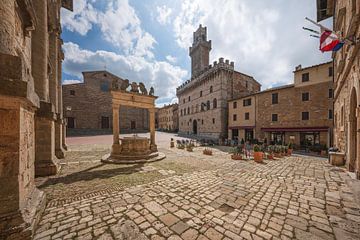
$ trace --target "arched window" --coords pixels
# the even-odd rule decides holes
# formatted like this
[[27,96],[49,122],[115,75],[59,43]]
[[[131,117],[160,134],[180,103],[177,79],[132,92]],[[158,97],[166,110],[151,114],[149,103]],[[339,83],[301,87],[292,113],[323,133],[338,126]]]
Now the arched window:
[[181,117],[183,114],[183,110],[181,108],[181,115],[180,113]]
[[213,107],[214,109],[217,108],[217,99],[215,97],[213,100]]
[[201,111],[204,111],[204,107],[205,103],[201,103]]
[[214,92],[213,91],[213,86],[210,86],[210,93]]
[[184,109],[184,115],[186,115],[186,109]]
[[188,110],[188,114],[190,114],[190,108],[189,106],[187,112]]
[[207,110],[210,110],[210,101],[208,100],[206,104],[207,108]]

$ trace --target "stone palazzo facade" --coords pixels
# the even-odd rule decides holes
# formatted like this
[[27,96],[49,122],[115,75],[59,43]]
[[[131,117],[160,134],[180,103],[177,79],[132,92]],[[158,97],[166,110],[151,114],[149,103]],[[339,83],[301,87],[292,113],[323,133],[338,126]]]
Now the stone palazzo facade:
[[332,79],[333,73],[332,62],[326,63],[304,68],[299,65],[294,72],[294,84],[276,87],[243,97],[229,101],[229,139],[246,140],[250,140],[257,139],[261,141],[265,141],[269,144],[286,144],[290,142],[294,143],[296,148],[309,148],[319,145],[330,147],[333,127],[333,84]]
[[346,165],[349,171],[354,172],[358,179],[360,179],[360,50],[360,1],[351,1],[317,0],[317,8],[318,22],[329,17],[333,17],[334,32],[340,32],[343,37],[353,40],[353,44],[347,44],[341,49],[333,54],[334,70],[334,146],[338,147],[346,160]]
[[[82,83],[63,85],[63,96],[64,102],[63,107],[64,114],[67,120],[68,133],[72,135],[85,134],[110,133],[113,127],[112,120],[112,99],[111,94],[112,82],[116,80],[120,83],[127,81],[107,71],[91,71],[87,72],[83,72],[83,76],[84,82]],[[128,133],[145,132],[149,130],[149,115],[146,109],[137,108],[126,106],[120,107],[120,129],[121,133]]]
[[234,62],[230,62],[221,58],[209,65],[209,55],[211,48],[211,41],[207,41],[207,28],[200,25],[194,34],[193,39],[193,43],[189,50],[189,54],[191,58],[192,74],[191,79],[187,81],[177,88],[177,95],[179,102],[179,134],[192,135],[199,138],[219,139],[223,139],[227,137],[228,120],[228,106],[227,101],[234,98],[239,97],[260,91],[261,86],[254,78],[243,73],[239,72],[234,69]]
[[60,8],[65,7],[72,10],[72,0],[37,1],[29,0],[7,0],[1,1],[0,8],[0,145],[0,239],[30,239],[33,234],[33,230],[38,221],[38,217],[44,206],[45,202],[44,194],[35,187],[34,179],[35,175],[42,176],[56,174],[58,169],[55,159],[64,157],[65,141],[64,125],[62,109],[61,76],[61,66],[63,58],[60,19]]
[[161,108],[158,109],[158,128],[161,130],[172,131],[177,132],[179,128],[179,121],[178,104],[169,104],[171,105],[166,105]]

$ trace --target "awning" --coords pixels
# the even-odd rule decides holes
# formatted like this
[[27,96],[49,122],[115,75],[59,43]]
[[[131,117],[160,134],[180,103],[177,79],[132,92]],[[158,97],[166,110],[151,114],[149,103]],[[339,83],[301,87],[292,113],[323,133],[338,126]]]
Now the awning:
[[329,129],[329,127],[302,127],[288,128],[284,128],[278,127],[280,128],[261,128],[261,131],[268,132],[327,132]]
[[231,126],[233,127],[229,127],[229,129],[253,129],[256,127],[254,126]]

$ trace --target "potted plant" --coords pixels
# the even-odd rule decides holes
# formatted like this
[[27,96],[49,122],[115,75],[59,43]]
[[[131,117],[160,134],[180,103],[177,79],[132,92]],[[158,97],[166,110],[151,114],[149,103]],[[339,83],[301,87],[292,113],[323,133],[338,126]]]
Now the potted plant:
[[193,152],[194,145],[191,143],[186,145],[186,150],[190,152]]
[[242,160],[243,150],[242,146],[239,145],[237,146],[232,149],[232,153],[231,158],[234,160]]
[[213,154],[211,149],[207,148],[206,147],[203,151],[203,154],[206,155],[212,155]]
[[281,158],[282,157],[281,152],[281,147],[278,145],[274,145],[274,156],[277,158]]
[[276,146],[272,145],[269,145],[267,148],[267,159],[271,160],[274,159],[274,154],[273,156],[274,152],[274,147]]
[[254,153],[253,156],[254,154],[254,161],[259,163],[263,162],[263,152],[261,152],[261,147],[260,149],[259,145],[255,144],[253,149]]
[[182,144],[178,144],[177,147],[179,149],[185,149],[185,145],[181,143]]
[[291,156],[293,152],[293,147],[294,147],[292,142],[290,142],[287,147],[288,147],[287,153],[289,157],[290,156]]

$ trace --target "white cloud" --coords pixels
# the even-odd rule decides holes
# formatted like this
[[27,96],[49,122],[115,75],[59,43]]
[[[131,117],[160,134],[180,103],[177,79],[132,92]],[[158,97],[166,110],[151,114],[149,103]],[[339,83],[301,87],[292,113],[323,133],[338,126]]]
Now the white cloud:
[[172,13],[172,9],[164,5],[162,6],[157,6],[157,20],[161,25],[165,25],[169,23],[170,22],[170,18]]
[[81,72],[84,71],[102,70],[105,63],[109,71],[122,78],[137,82],[143,82],[148,89],[153,86],[155,90],[155,95],[159,96],[159,101],[166,99],[174,99],[176,92],[176,86],[180,85],[182,81],[187,75],[187,71],[164,61],[149,60],[141,56],[135,55],[122,55],[107,51],[92,51],[81,49],[76,43],[68,42],[63,45],[64,52],[66,57],[63,63],[63,71],[67,74],[81,78]]
[[167,55],[166,58],[168,62],[172,63],[176,63],[177,62],[177,58],[173,56],[169,55]]
[[100,2],[100,0],[78,0],[74,2],[74,12],[62,10],[62,26],[71,31],[79,33],[81,35],[86,35],[92,28],[94,24],[99,27],[103,39],[122,50],[126,54],[132,54],[151,58],[154,57],[152,50],[156,41],[152,35],[141,28],[141,22],[136,13],[134,8],[130,6],[128,0],[109,0],[103,11],[94,8],[93,4],[96,2]]
[[77,84],[84,82],[81,80],[72,80],[68,79],[70,80],[64,80],[62,83],[62,85]]
[[180,10],[174,20],[173,25],[174,34],[177,44],[186,51],[191,46],[193,33],[200,24],[207,27],[208,39],[212,40],[212,50],[210,58],[216,60],[220,57],[224,57],[234,61],[236,70],[252,75],[263,84],[263,88],[273,85],[286,84],[293,80],[293,70],[298,63],[307,66],[330,60],[330,54],[323,54],[318,51],[317,41],[309,38],[307,33],[300,28],[306,24],[304,16],[315,16],[315,1],[311,0],[297,1],[287,1],[277,0],[269,1],[237,0],[217,1],[197,0],[183,0]]

